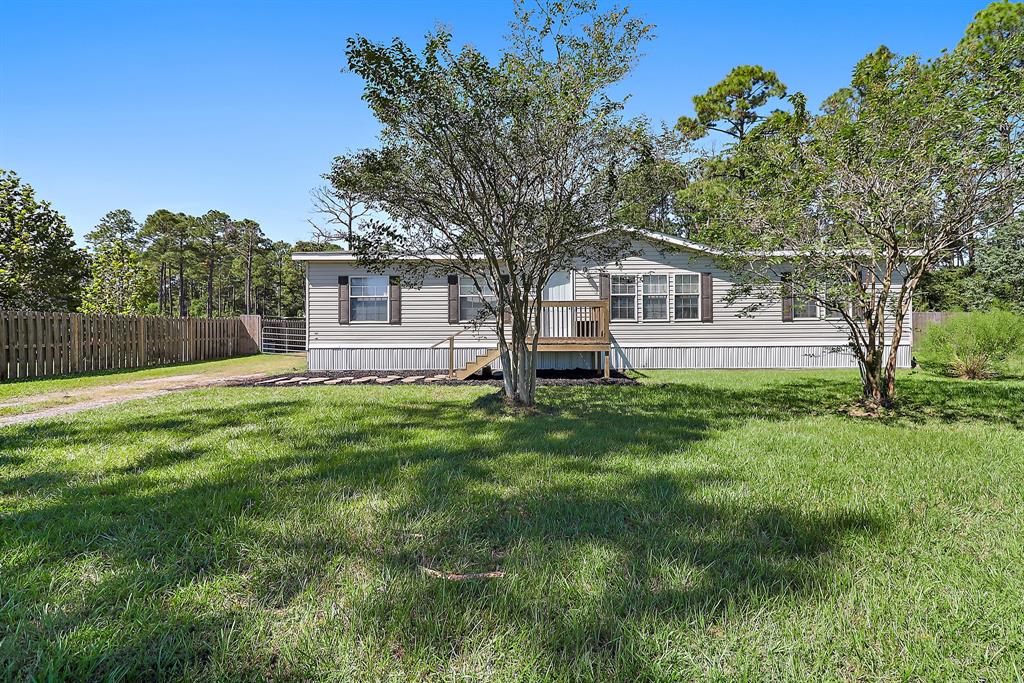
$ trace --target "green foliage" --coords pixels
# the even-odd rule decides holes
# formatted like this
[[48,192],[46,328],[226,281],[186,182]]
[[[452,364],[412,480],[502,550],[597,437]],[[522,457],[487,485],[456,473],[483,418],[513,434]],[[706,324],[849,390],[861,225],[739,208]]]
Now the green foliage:
[[992,306],[994,301],[989,282],[977,272],[974,266],[947,266],[928,271],[922,278],[914,299],[914,310],[919,311],[964,311],[983,310]]
[[979,278],[985,285],[986,291],[1002,306],[1024,313],[1024,217],[1018,216],[1015,220],[996,228],[993,234],[978,245],[976,257],[976,265]]
[[75,310],[79,304],[82,286],[87,270],[87,256],[82,250],[75,247],[72,234],[63,217],[50,206],[49,202],[36,200],[33,188],[23,182],[15,172],[0,169],[0,308],[62,311]]
[[793,113],[778,112],[758,123],[737,142],[700,167],[701,174],[680,199],[692,210],[703,239],[719,244],[740,280],[733,297],[757,291],[759,307],[782,294],[780,273],[786,271],[796,294],[842,313],[853,351],[860,362],[868,401],[890,405],[895,393],[896,349],[913,296],[925,276],[974,236],[1004,229],[1022,207],[1024,170],[1024,70],[1015,67],[1024,51],[1024,37],[1018,30],[973,29],[967,35],[986,35],[985,40],[967,39],[955,49],[931,61],[899,56],[882,46],[855,66],[850,85],[825,100],[820,115],[807,112],[801,95],[792,95]]
[[787,96],[786,88],[775,72],[756,65],[743,65],[735,67],[721,82],[711,87],[705,94],[694,96],[693,101],[696,117],[681,116],[675,126],[685,137],[694,140],[704,137],[710,131],[716,131],[730,136],[738,141],[743,140],[751,128],[766,118],[759,110],[771,100]]
[[[672,169],[659,163],[646,120],[625,120],[623,102],[612,90],[633,68],[653,27],[617,8],[601,12],[592,0],[532,4],[518,0],[507,42],[496,64],[473,46],[456,47],[445,29],[428,35],[422,53],[398,39],[382,45],[360,35],[349,40],[346,50],[348,69],[364,80],[363,97],[381,125],[380,146],[336,159],[330,177],[336,201],[352,198],[379,211],[380,218],[366,221],[354,248],[368,267],[398,269],[412,282],[443,267],[424,256],[440,252],[452,255],[442,269],[463,274],[496,294],[483,308],[495,317],[508,400],[528,405],[534,403],[536,351],[527,334],[538,315],[538,295],[552,273],[571,267],[578,260],[613,260],[630,244],[621,222],[626,214],[646,220],[660,212],[635,206],[671,194]],[[635,180],[645,175],[668,180],[657,191]]]
[[102,243],[92,257],[89,283],[85,290],[80,310],[85,313],[97,313],[123,315],[135,315],[143,312],[144,308],[145,280],[146,274],[141,264],[138,252],[134,250],[124,240],[114,240]]
[[104,215],[94,229],[85,235],[85,240],[93,249],[97,250],[108,244],[119,242],[123,243],[134,249],[141,247],[139,232],[141,227],[132,214],[127,209],[117,209]]
[[996,310],[956,314],[943,322],[929,325],[923,330],[916,354],[923,367],[955,376],[971,379],[979,379],[989,377],[1006,370],[1007,362],[1014,363],[1024,359],[1024,315],[1005,311]]
[[[1002,0],[994,2],[978,13],[967,29],[959,47],[971,50],[981,50],[989,52],[999,52],[1006,41],[1024,32],[1024,3]],[[1014,63],[1019,64],[1024,58],[1024,54],[1018,54]]]

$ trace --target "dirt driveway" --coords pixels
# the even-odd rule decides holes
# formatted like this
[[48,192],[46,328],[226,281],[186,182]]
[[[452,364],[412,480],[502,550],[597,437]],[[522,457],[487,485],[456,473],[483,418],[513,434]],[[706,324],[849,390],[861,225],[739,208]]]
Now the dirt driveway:
[[255,356],[251,362],[243,359],[182,366],[179,373],[169,372],[157,377],[142,379],[131,379],[132,373],[127,373],[122,381],[116,375],[109,377],[110,381],[93,386],[74,386],[74,378],[50,382],[57,385],[68,383],[68,387],[0,398],[0,427],[25,423],[36,420],[73,414],[84,410],[157,396],[176,391],[253,381],[281,371],[281,365],[289,362],[288,357],[281,360]]

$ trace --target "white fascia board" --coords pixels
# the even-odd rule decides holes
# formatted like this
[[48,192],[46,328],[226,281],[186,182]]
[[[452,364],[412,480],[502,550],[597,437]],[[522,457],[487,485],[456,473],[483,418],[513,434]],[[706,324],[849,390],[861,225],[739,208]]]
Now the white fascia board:
[[[334,251],[332,252],[294,252],[291,257],[293,261],[314,262],[348,262],[353,263],[359,261],[359,256],[350,252],[344,252]],[[446,261],[455,260],[455,257],[439,254],[429,254],[421,256],[409,256],[399,257],[393,260],[402,261],[416,261],[420,260],[433,261]],[[471,258],[484,259],[484,255],[475,255]]]

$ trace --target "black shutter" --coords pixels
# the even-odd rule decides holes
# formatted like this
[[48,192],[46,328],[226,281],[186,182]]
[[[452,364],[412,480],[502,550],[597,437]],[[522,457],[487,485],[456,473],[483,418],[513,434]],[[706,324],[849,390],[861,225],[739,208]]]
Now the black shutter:
[[608,300],[610,297],[610,275],[605,272],[599,273],[599,298],[603,300]]
[[782,322],[792,322],[794,319],[794,298],[792,276],[792,272],[783,272],[780,276],[782,291]]
[[401,285],[399,276],[389,276],[389,323],[393,325],[401,324]]
[[713,322],[713,282],[712,273],[708,272],[702,272],[700,278],[700,313],[702,322]]
[[350,321],[350,304],[349,281],[349,276],[338,276],[338,320],[339,324],[348,324]]
[[459,275],[448,275],[448,319],[450,325],[457,325],[460,319],[459,310]]

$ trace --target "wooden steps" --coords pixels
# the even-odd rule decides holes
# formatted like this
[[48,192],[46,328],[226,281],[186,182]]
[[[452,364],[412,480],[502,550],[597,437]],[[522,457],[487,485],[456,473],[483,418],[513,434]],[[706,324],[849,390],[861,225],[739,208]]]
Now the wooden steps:
[[455,378],[459,380],[464,380],[491,363],[500,356],[500,350],[496,347],[478,355],[475,359],[469,363],[464,368],[454,371]]

